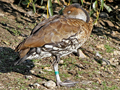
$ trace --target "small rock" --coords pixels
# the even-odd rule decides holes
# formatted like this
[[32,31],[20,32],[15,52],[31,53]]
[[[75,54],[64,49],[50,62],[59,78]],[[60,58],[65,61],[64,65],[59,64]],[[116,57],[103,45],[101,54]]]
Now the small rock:
[[86,78],[80,75],[77,76],[80,77],[82,79],[86,79]]
[[32,76],[28,75],[26,75],[25,78],[30,80],[31,78],[32,80]]
[[44,67],[44,70],[51,71],[53,70],[49,67]]
[[4,89],[3,83],[2,85],[0,82],[0,88],[1,90]]
[[87,57],[79,48],[78,52],[78,56],[81,58],[87,58]]
[[101,20],[99,20],[100,25],[105,26],[105,23]]
[[103,57],[98,53],[100,52],[96,52],[96,56],[100,57],[101,58]]
[[84,69],[86,68],[81,64],[79,64],[78,67]]
[[30,68],[32,66],[26,65],[26,67]]
[[40,68],[39,73],[41,74],[45,74],[45,72],[43,72]]
[[111,21],[107,20],[105,20],[103,21],[109,25],[107,26],[114,27],[114,25]]
[[102,82],[100,78],[95,78],[101,86]]
[[36,83],[35,84],[34,82],[33,87],[38,89],[40,86],[40,84]]
[[28,26],[26,26],[25,29],[28,29]]
[[85,88],[85,90],[93,90],[90,88]]
[[96,48],[100,49],[105,50],[104,44],[98,44],[100,45],[96,45]]
[[59,63],[62,64],[65,62],[62,60],[61,59]]
[[35,73],[35,71],[34,70],[30,70],[31,73]]
[[23,40],[23,37],[19,36],[17,38],[21,40]]
[[56,83],[51,80],[49,81],[44,83],[44,84],[47,88],[52,89],[56,87]]
[[103,18],[107,18],[109,15],[105,12],[101,12],[99,15],[99,17]]
[[76,75],[76,71],[75,70],[71,70],[67,72],[72,75]]
[[112,34],[110,35],[114,36],[118,34],[118,32],[116,31],[112,31]]
[[120,51],[115,50],[113,53],[115,55],[120,55]]
[[99,36],[100,39],[105,39],[105,37],[103,36]]
[[5,40],[2,40],[0,41],[7,45],[11,44],[9,42]]
[[0,13],[0,16],[4,17],[4,14]]
[[110,63],[107,59],[103,58],[102,57],[102,62],[103,60],[102,65],[110,65]]
[[114,66],[119,65],[119,60],[117,58],[115,61],[115,58],[111,58],[109,61],[111,65],[116,65]]
[[25,13],[29,16],[34,16],[34,12],[33,11],[29,11]]
[[47,15],[45,14],[43,14],[43,17],[47,18]]

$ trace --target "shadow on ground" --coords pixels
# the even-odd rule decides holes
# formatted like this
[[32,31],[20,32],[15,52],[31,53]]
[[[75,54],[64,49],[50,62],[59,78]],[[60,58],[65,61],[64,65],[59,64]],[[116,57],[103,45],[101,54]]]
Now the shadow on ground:
[[34,66],[33,62],[29,60],[26,61],[20,65],[16,66],[13,65],[17,58],[18,58],[18,54],[12,49],[8,47],[0,47],[0,72],[2,73],[13,72],[17,72],[22,74],[26,74],[26,72],[29,72]]
[[27,60],[22,63],[19,65],[15,66],[13,65],[16,60],[17,60],[18,56],[18,54],[12,49],[8,47],[0,47],[0,73],[2,73],[15,72],[20,73],[24,75],[32,75],[37,77],[48,81],[50,79],[48,79],[44,77],[42,77],[38,75],[36,75],[30,72],[31,69],[34,68],[35,65],[34,64],[31,60]]
[[29,72],[34,66],[33,62],[28,60],[24,63],[20,65],[16,66],[13,65],[17,58],[18,58],[18,54],[12,49],[8,47],[0,47],[0,72],[2,73],[13,72],[17,72],[22,74],[26,74],[26,72]]

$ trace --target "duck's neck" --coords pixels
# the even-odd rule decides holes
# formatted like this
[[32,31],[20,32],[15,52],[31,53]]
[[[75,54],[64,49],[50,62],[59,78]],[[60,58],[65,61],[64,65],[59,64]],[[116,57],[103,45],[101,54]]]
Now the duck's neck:
[[82,19],[84,21],[88,23],[90,21],[90,17],[87,11],[82,8],[81,8],[83,12],[80,12],[77,16],[77,18]]

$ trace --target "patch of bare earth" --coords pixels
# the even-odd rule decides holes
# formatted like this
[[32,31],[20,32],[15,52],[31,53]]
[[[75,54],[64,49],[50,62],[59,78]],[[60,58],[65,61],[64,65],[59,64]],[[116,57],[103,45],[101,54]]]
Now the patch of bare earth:
[[[100,17],[97,23],[94,27],[93,31],[90,37],[87,41],[81,48],[82,50],[85,54],[87,58],[84,59],[80,58],[74,54],[71,54],[65,57],[61,58],[61,60],[59,66],[60,76],[62,81],[66,80],[64,79],[69,79],[75,81],[79,81],[79,83],[74,87],[69,88],[67,87],[58,87],[56,86],[50,89],[55,90],[120,90],[120,22],[118,18],[116,18],[117,13],[120,12],[120,7],[116,8],[112,8],[115,9],[112,13],[108,14],[107,18],[101,17]],[[25,38],[29,35],[31,31],[36,25],[38,23],[42,20],[41,13],[37,15],[33,16],[27,16],[25,10],[15,4],[13,4],[13,0],[9,0],[12,2],[1,0],[0,3],[0,57],[0,90],[46,90],[50,88],[47,87],[43,84],[50,80],[51,80],[55,82],[55,77],[54,73],[53,68],[51,65],[53,60],[52,58],[47,58],[40,60],[28,60],[18,66],[13,66],[13,64],[19,55],[15,51],[14,53],[14,48]]]

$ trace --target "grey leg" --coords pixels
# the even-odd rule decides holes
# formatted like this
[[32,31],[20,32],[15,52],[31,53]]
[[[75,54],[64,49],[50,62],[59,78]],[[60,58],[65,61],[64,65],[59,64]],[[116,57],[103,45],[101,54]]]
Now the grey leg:
[[69,80],[67,80],[63,82],[60,80],[60,78],[58,68],[58,63],[60,59],[60,57],[58,56],[56,56],[56,62],[53,64],[56,78],[56,82],[58,86],[65,86],[70,87],[75,86],[76,83],[79,83],[77,82],[73,82]]

